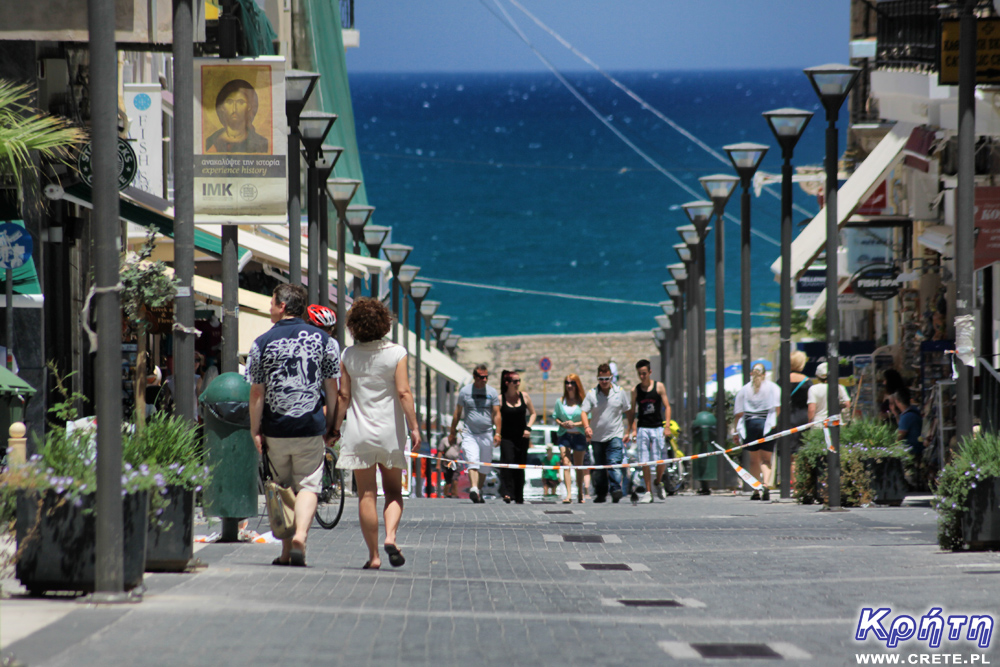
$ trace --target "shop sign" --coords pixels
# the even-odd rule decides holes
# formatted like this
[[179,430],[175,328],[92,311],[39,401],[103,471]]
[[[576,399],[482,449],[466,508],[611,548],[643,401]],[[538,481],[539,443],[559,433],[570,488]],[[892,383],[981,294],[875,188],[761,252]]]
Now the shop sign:
[[854,275],[851,281],[852,290],[862,297],[874,301],[882,301],[890,299],[896,296],[900,289],[900,285],[897,281],[898,271],[894,265],[888,264],[878,264],[866,267]]
[[132,185],[138,189],[161,198],[165,196],[163,185],[162,96],[160,84],[124,84],[124,101],[128,123],[128,137],[137,157],[137,174]]
[[206,58],[195,59],[194,160],[194,202],[196,223],[240,224],[283,224],[287,222],[287,126],[285,113],[285,63],[283,57],[267,56],[258,58],[234,59]]
[[975,243],[974,266],[977,271],[995,262],[1000,262],[1000,186],[984,186],[975,188],[974,215],[975,228],[974,233]]
[[[977,39],[976,44],[976,84],[1000,83],[1000,18],[976,18]],[[941,41],[938,85],[959,85],[959,55],[960,33],[959,20],[941,20]]]
[[793,295],[793,309],[800,310],[809,310],[816,302],[819,296],[825,288],[826,284],[826,274],[825,269],[810,268],[803,272],[795,283]]

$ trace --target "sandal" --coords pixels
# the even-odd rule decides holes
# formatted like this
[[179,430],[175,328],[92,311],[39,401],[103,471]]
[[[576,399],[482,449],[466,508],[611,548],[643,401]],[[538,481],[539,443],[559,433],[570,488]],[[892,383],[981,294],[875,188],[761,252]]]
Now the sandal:
[[405,558],[396,545],[392,544],[384,544],[384,549],[389,559],[390,565],[393,567],[399,567],[405,564]]

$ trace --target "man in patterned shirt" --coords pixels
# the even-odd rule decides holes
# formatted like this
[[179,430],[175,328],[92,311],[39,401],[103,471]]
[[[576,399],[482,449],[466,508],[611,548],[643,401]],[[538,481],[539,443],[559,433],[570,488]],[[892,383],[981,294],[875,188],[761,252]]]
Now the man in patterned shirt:
[[302,286],[281,283],[273,292],[269,314],[275,326],[255,340],[250,349],[248,364],[251,384],[250,403],[251,434],[259,453],[266,446],[279,483],[292,487],[296,493],[295,510],[295,535],[283,541],[282,554],[272,562],[276,565],[305,565],[305,545],[309,528],[317,506],[317,495],[321,490],[324,450],[335,415],[340,373],[339,347],[336,341],[325,332],[302,319],[307,303],[307,292]]

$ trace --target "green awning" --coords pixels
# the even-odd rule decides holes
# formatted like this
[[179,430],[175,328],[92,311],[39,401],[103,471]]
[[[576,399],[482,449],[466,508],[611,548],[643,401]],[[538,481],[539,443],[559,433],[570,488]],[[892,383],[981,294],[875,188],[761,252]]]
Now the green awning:
[[21,378],[5,367],[0,366],[0,396],[9,396],[13,395],[28,396],[33,396],[37,391]]
[[[174,235],[174,220],[168,211],[158,211],[153,208],[139,205],[121,196],[119,212],[121,218],[125,220],[153,230],[172,239]],[[197,249],[220,259],[222,251],[222,244],[221,239],[196,228],[194,232],[194,244]],[[90,187],[83,183],[76,183],[65,188],[65,197],[88,208],[92,207],[92,192]],[[246,248],[240,247],[238,251],[239,259],[249,252]]]

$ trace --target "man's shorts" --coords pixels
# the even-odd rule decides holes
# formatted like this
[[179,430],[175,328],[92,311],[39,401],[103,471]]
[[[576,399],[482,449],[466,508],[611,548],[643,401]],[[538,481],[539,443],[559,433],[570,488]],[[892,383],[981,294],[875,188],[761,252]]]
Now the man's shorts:
[[290,486],[297,493],[301,490],[309,491],[317,494],[321,492],[321,488],[325,447],[322,435],[310,437],[282,438],[266,437],[268,456],[274,468],[276,480],[283,485]]
[[666,445],[663,430],[660,426],[653,428],[637,428],[637,450],[638,462],[643,463],[662,460],[666,458]]
[[494,436],[492,432],[486,432],[477,434],[465,429],[462,433],[462,448],[465,460],[470,469],[477,469],[484,474],[488,473],[491,467],[489,464],[492,460]]

